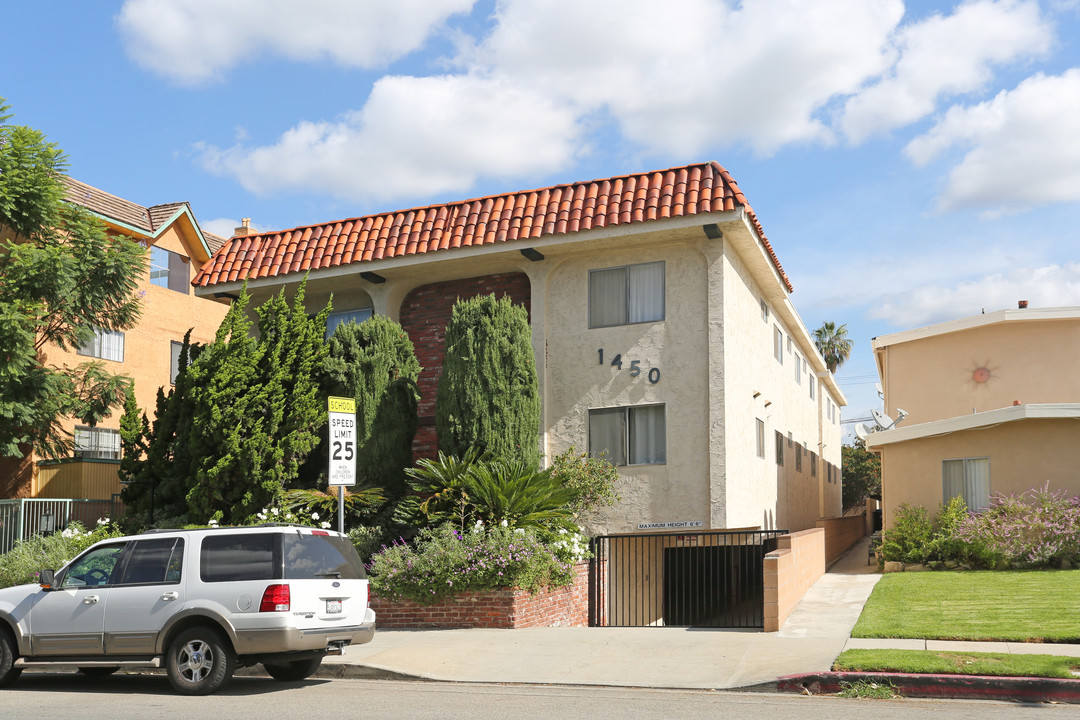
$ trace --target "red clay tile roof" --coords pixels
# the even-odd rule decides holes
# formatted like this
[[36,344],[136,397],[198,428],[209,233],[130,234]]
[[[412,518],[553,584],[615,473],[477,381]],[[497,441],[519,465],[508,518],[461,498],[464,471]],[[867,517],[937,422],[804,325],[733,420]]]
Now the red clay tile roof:
[[728,171],[713,162],[506,194],[361,217],[230,239],[199,272],[192,284],[204,287],[219,283],[278,276],[343,265],[458,248],[538,238],[605,227],[744,208],[763,245],[789,292],[793,289],[754,212]]

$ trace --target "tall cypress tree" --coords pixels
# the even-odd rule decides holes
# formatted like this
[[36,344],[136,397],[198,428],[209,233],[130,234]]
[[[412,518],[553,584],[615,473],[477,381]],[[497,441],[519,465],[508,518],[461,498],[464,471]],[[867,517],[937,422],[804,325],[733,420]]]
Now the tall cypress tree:
[[340,324],[329,342],[329,356],[326,362],[324,386],[328,395],[354,397],[357,405],[357,476],[359,484],[383,488],[386,497],[395,498],[401,496],[407,488],[404,470],[412,465],[412,443],[417,427],[417,406],[419,395],[416,381],[421,370],[411,340],[400,324],[385,316],[375,316],[361,323]]
[[493,294],[457,301],[447,328],[443,372],[438,385],[436,408],[436,423],[440,451],[460,457],[471,447],[497,458],[521,461],[534,468],[539,465],[540,402],[528,314],[523,306],[515,306],[507,296],[497,300]]

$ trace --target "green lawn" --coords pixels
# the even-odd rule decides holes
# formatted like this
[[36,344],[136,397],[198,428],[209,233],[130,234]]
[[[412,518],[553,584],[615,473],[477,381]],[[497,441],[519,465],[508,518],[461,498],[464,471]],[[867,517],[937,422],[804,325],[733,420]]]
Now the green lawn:
[[833,669],[839,671],[921,673],[1061,678],[1077,679],[1073,671],[1080,666],[1080,658],[1043,655],[948,652],[903,650],[881,650],[856,649],[843,652],[835,662]]
[[900,573],[888,574],[876,585],[851,635],[858,638],[910,638],[1000,641],[1080,642],[1080,570],[996,571]]

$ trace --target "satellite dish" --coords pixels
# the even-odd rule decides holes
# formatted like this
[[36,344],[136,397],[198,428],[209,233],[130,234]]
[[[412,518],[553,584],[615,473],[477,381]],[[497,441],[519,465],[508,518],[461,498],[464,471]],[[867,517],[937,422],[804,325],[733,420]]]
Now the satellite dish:
[[902,409],[897,407],[897,417],[896,421],[893,425],[897,425],[901,422],[907,417],[909,413]]
[[875,409],[871,411],[874,420],[877,425],[879,430],[889,430],[895,425],[895,421],[894,421],[882,411]]
[[884,394],[882,386],[880,383],[875,383],[875,385],[876,391],[879,396],[879,398],[883,399]]
[[868,430],[865,424],[860,423],[854,427],[854,432],[857,438],[861,441],[865,442],[867,438],[868,434]]

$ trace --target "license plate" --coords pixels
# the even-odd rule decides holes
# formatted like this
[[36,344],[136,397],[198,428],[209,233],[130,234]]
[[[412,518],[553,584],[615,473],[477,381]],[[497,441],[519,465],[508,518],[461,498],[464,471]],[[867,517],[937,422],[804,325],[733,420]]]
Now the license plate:
[[342,612],[342,601],[339,599],[335,600],[326,600],[326,612],[329,614],[338,614]]

